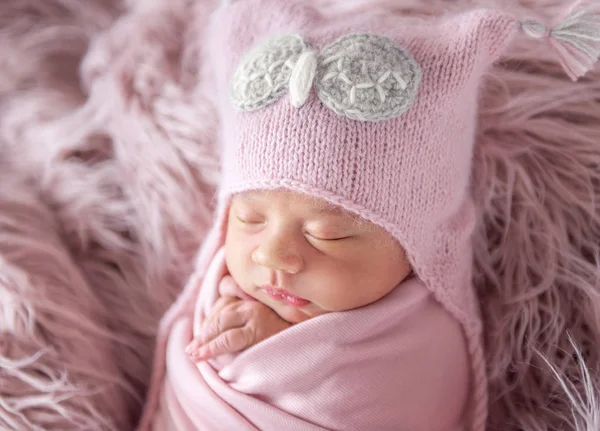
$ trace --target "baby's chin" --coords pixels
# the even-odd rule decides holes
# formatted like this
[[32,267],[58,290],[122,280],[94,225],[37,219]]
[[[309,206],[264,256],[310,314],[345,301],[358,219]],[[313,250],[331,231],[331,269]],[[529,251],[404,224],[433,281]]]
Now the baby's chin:
[[264,305],[267,305],[272,309],[284,320],[290,323],[295,324],[303,322],[324,313],[318,312],[314,312],[313,307],[314,309],[314,304],[311,304],[307,307],[301,308],[297,308],[287,304],[283,303],[268,303]]

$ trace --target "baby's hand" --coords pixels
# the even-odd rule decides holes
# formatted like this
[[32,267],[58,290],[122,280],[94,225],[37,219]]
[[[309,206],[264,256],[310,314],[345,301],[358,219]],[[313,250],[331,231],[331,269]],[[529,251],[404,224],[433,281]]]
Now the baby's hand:
[[198,337],[189,344],[186,351],[194,362],[198,362],[213,358],[223,354],[239,352],[253,345],[290,327],[290,323],[284,320],[280,316],[267,306],[257,301],[243,300],[237,297],[226,296],[220,298],[215,304],[209,315],[204,321]]
[[219,295],[222,297],[236,297],[240,299],[251,300],[255,300],[255,299],[243,291],[235,281],[231,275],[225,275],[221,280],[218,287]]

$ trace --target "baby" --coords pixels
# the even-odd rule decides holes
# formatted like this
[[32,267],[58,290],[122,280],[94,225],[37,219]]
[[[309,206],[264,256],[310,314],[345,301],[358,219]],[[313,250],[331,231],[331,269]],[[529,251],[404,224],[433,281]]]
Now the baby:
[[[396,429],[401,424],[408,430],[461,430],[466,425],[471,382],[468,348],[461,326],[412,272],[406,253],[396,238],[383,228],[351,211],[317,196],[282,187],[268,190],[250,190],[234,194],[224,217],[220,241],[208,241],[220,249],[213,256],[198,289],[193,321],[173,330],[167,351],[173,371],[165,387],[163,406],[183,405],[172,410],[184,410],[189,400],[201,400],[201,404],[181,415],[163,409],[154,419],[154,429],[165,429],[207,408],[208,415],[194,418],[188,429],[232,429],[250,424],[258,429],[279,429],[289,422],[295,423],[293,429]],[[222,418],[208,406],[213,391],[223,397],[218,400],[242,412],[240,418],[231,412]],[[184,349],[198,368],[191,369],[180,351],[190,336],[195,339]],[[201,388],[214,379],[219,383],[207,393]],[[268,405],[254,406],[255,400],[269,400]],[[240,405],[234,399],[245,394]],[[233,400],[227,391],[236,390]],[[258,412],[274,409],[264,416]],[[185,393],[176,393],[181,387]]]
[[214,226],[203,245],[194,272],[180,297],[162,320],[150,390],[140,430],[272,430],[485,431],[487,394],[481,318],[472,280],[472,234],[476,219],[470,184],[479,88],[488,66],[498,58],[519,28],[535,37],[541,28],[493,10],[478,10],[425,22],[366,13],[335,21],[327,20],[306,4],[289,0],[240,0],[223,6],[212,15],[205,36],[207,80],[200,89],[210,95],[219,114],[223,172]]
[[321,199],[284,190],[249,192],[234,196],[229,213],[225,246],[226,265],[230,274],[224,277],[219,286],[220,298],[204,321],[199,335],[186,350],[194,361],[205,360],[223,354],[241,351],[295,324],[326,313],[350,310],[365,306],[381,299],[411,274],[411,268],[403,248],[390,234],[380,227]]

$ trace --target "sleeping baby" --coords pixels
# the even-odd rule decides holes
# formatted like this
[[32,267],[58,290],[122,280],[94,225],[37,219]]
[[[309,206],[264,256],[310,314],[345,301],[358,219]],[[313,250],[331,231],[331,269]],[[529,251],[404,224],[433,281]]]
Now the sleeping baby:
[[364,13],[339,20],[325,19],[304,2],[273,0],[242,0],[223,6],[212,15],[207,28],[205,66],[209,73],[203,89],[211,97],[219,114],[223,173],[214,225],[199,254],[194,273],[180,297],[162,320],[149,396],[140,430],[205,430],[484,431],[487,412],[487,395],[481,319],[472,280],[472,235],[476,218],[470,184],[479,88],[484,74],[518,29],[513,18],[497,11],[478,10],[441,18],[418,20]]

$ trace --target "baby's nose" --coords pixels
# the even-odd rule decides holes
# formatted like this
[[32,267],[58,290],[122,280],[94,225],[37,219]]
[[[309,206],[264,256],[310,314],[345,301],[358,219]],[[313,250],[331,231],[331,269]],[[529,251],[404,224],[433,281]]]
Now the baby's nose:
[[270,269],[284,271],[291,274],[295,274],[301,271],[303,264],[302,256],[296,244],[286,235],[276,234],[263,241],[253,252],[252,257],[254,263],[266,267]]

